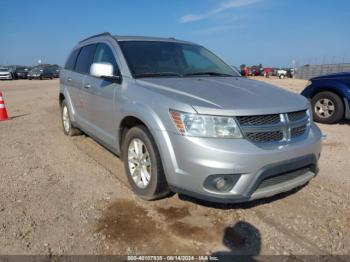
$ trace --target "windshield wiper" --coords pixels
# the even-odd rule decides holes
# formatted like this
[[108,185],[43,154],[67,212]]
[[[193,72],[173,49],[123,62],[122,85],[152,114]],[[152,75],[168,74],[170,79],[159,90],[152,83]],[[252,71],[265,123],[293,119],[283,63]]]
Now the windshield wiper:
[[182,77],[183,75],[179,74],[181,73],[173,72],[158,72],[156,73],[146,73],[136,74],[133,76],[137,78],[148,77],[158,77],[175,76]]
[[204,75],[215,76],[221,76],[234,77],[234,75],[227,74],[223,73],[220,73],[208,71],[209,72],[200,72],[185,74],[185,76],[198,76],[202,75],[206,76]]

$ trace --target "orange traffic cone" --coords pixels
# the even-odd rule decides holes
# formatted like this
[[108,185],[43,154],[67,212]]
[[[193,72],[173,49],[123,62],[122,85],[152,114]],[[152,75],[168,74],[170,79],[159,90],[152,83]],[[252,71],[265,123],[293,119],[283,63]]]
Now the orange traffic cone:
[[0,121],[3,121],[8,120],[8,116],[7,112],[3,98],[3,95],[1,91],[0,92]]

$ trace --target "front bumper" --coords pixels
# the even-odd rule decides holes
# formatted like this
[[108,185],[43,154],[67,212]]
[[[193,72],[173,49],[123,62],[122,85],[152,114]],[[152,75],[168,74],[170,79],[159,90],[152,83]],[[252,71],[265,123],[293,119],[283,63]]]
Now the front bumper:
[[18,73],[17,75],[19,79],[26,79],[27,78],[27,74],[22,73]]
[[12,78],[12,76],[10,75],[0,75],[0,79],[9,80],[13,79]]
[[28,75],[28,78],[34,79],[38,79],[42,76],[40,75],[34,75],[36,76],[32,75]]
[[[164,131],[159,131],[163,141],[158,144],[162,155],[163,164],[170,187],[176,192],[187,194],[202,199],[217,202],[243,202],[270,196],[287,191],[307,183],[317,174],[317,164],[321,148],[321,133],[317,125],[312,125],[306,137],[303,139],[286,145],[266,148],[260,147],[244,139],[218,139],[187,137]],[[227,192],[220,192],[209,189],[205,185],[206,179],[212,175],[226,175],[235,176],[236,184]]]

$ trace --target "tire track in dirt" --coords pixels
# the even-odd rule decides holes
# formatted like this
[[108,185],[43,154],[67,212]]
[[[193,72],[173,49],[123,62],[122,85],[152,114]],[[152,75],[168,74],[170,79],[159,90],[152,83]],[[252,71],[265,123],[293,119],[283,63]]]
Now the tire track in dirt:
[[278,231],[280,232],[290,239],[291,239],[297,244],[301,247],[309,251],[313,254],[318,255],[324,255],[324,251],[323,251],[316,245],[301,235],[292,230],[290,230],[286,227],[276,221],[265,213],[260,210],[255,210],[255,212],[257,216],[261,221],[274,228]]

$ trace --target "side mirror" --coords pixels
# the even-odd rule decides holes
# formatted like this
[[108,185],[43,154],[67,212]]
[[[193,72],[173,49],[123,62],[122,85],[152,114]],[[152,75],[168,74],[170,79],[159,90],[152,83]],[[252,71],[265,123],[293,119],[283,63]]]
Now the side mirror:
[[114,69],[112,64],[108,63],[93,63],[91,66],[90,71],[90,75],[94,76],[95,77],[102,78],[111,81],[119,83],[121,82],[121,78],[122,77],[113,75],[113,73]]

